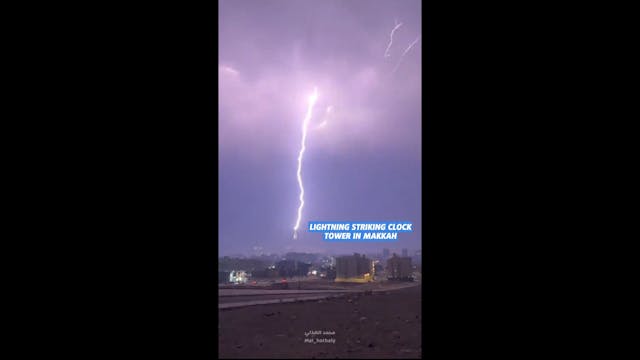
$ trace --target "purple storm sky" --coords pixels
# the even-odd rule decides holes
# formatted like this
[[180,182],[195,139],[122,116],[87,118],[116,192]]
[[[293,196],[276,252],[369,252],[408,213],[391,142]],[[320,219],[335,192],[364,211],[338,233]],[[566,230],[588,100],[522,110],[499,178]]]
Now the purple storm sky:
[[[393,250],[421,248],[421,66],[422,37],[400,61],[405,49],[421,34],[421,9],[419,0],[222,0],[219,6],[219,246],[220,256],[238,253],[250,254],[254,246],[262,247],[265,252],[316,251],[338,253],[377,252],[386,247]],[[413,221],[414,233],[400,233],[397,242],[347,243],[324,242],[320,233],[305,232],[307,221]],[[315,85],[319,95],[310,121],[302,167],[305,198],[299,238],[292,238],[299,202],[299,189],[296,176],[297,160],[302,134],[302,123]],[[395,31],[389,57],[384,56],[396,20],[404,24]]]

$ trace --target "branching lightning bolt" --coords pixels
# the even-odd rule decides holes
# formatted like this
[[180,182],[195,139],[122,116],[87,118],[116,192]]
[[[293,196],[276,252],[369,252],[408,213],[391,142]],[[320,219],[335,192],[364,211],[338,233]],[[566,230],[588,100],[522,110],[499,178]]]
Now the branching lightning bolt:
[[318,96],[318,92],[316,87],[313,94],[309,98],[309,104],[308,108],[307,113],[303,121],[302,128],[302,135],[301,146],[298,157],[297,179],[300,190],[300,194],[299,197],[300,203],[297,214],[297,218],[296,223],[294,227],[294,231],[293,238],[296,239],[301,219],[302,211],[304,204],[304,189],[302,181],[301,172],[302,161],[304,153],[306,148],[305,144],[307,135],[308,125],[312,115],[313,108],[317,100]]
[[331,114],[333,110],[333,105],[332,107],[331,105],[327,107],[325,116],[322,122],[317,126],[313,129],[314,131],[323,128],[327,125],[328,121],[327,119],[330,114]]
[[389,43],[387,48],[385,51],[384,57],[386,58],[390,56],[389,51],[392,45],[393,41],[393,35],[396,30],[402,26],[402,23],[398,23],[397,20],[395,20],[396,24],[390,34],[390,43]]
[[401,56],[396,66],[392,72],[393,74],[397,70],[401,63],[404,57],[412,48],[418,41],[419,39],[419,35],[405,50]]

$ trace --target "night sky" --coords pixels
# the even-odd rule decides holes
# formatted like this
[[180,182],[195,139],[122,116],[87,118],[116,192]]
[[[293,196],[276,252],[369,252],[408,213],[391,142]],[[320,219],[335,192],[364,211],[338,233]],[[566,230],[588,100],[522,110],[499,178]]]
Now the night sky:
[[[219,6],[219,254],[251,253],[254,246],[262,247],[265,252],[310,251],[327,251],[335,253],[379,252],[383,247],[421,249],[421,37],[398,65],[402,54],[421,33],[420,1],[406,0],[314,0],[225,0]],[[391,243],[347,243],[323,242],[321,234],[305,232],[308,221],[395,221],[414,222],[414,233],[399,233],[399,241]],[[297,159],[309,97],[317,85],[319,95],[309,126],[302,168],[305,197],[300,236],[295,241],[292,237],[298,206]],[[395,33],[388,57],[384,56],[396,20],[403,24]]]

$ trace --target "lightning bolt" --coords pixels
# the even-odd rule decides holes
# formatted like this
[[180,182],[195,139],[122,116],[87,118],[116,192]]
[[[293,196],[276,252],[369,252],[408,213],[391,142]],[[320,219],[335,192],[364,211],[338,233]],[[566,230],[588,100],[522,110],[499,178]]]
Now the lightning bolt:
[[402,23],[398,23],[396,19],[395,21],[396,25],[395,26],[391,32],[390,35],[390,43],[389,43],[387,48],[385,51],[384,57],[386,58],[390,56],[389,51],[392,45],[393,41],[393,35],[396,30],[402,26]]
[[328,121],[327,120],[328,116],[332,113],[333,109],[333,105],[332,107],[331,105],[327,107],[325,116],[322,122],[317,126],[313,129],[314,131],[323,128],[327,125]]
[[405,50],[401,56],[398,62],[398,63],[392,72],[393,74],[398,69],[404,57],[412,48],[418,41],[419,39],[419,35]]
[[301,147],[299,152],[298,159],[297,178],[300,191],[299,199],[300,203],[297,214],[297,218],[296,223],[294,227],[294,231],[293,238],[296,239],[297,237],[297,232],[300,224],[303,206],[304,206],[304,189],[302,181],[301,173],[302,161],[304,153],[306,148],[305,144],[307,135],[308,125],[312,115],[313,108],[318,98],[318,94],[317,87],[315,87],[314,92],[309,98],[309,104],[308,108],[307,113],[303,121],[302,128],[302,134]]

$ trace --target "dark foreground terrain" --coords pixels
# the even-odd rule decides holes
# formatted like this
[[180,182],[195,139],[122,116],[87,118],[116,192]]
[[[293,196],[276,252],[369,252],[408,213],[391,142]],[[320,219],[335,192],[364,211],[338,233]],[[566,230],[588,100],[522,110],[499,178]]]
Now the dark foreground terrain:
[[[421,286],[369,295],[351,294],[341,298],[295,303],[262,305],[224,310],[219,311],[219,358],[226,358],[420,358],[422,354],[421,333]],[[329,341],[326,343],[309,343],[304,340],[311,341]],[[325,334],[311,334],[312,331],[329,333]]]

